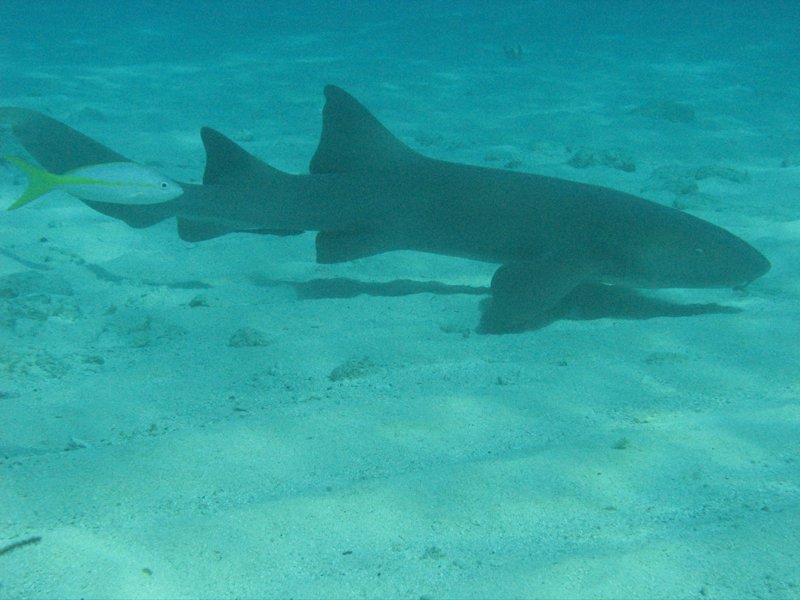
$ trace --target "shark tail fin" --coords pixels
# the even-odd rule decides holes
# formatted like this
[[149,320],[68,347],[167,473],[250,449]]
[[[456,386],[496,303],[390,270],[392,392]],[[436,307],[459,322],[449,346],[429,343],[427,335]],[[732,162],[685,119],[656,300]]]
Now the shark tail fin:
[[15,137],[24,148],[43,168],[52,173],[60,174],[86,166],[114,162],[128,162],[128,159],[76,130],[50,117],[32,110],[12,107],[0,107],[0,125],[10,126]]
[[395,164],[419,158],[418,154],[399,140],[387,129],[357,100],[347,92],[334,85],[327,85],[324,90],[326,101],[323,111],[323,125],[319,145],[311,161],[309,169],[311,174],[325,174],[369,170],[379,170],[390,164]]
[[[16,209],[34,200],[57,185],[59,174],[91,165],[114,162],[131,162],[128,158],[112,150],[74,129],[52,118],[32,110],[12,107],[0,107],[0,125],[10,126],[14,136],[20,144],[45,170],[35,167],[16,157],[9,157],[5,159],[25,173],[29,180],[29,188],[8,210]],[[150,205],[125,205],[81,200],[85,204],[103,214],[122,220],[132,227],[148,227],[174,215],[181,200],[177,198],[166,203]],[[182,183],[186,195],[190,189],[193,195],[200,186]],[[47,189],[43,188],[44,173],[52,178],[53,184]]]
[[113,218],[121,220],[131,227],[138,228],[147,228],[177,214],[179,203],[184,201],[184,197],[188,194],[193,193],[198,186],[182,183],[184,190],[183,196],[169,201],[155,204],[139,205],[130,205],[84,200],[81,201],[94,210]]
[[17,157],[9,156],[3,159],[13,165],[24,173],[28,180],[28,186],[22,195],[13,203],[9,206],[7,210],[15,210],[33,201],[56,188],[60,185],[60,176],[50,173],[43,169],[33,165]]

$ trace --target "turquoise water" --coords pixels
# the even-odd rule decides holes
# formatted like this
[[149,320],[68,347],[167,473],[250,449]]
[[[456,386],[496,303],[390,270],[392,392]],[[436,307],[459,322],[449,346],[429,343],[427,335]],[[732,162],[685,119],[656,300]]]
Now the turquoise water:
[[[602,304],[579,297],[548,325],[510,335],[482,335],[476,328],[496,264],[402,250],[336,264],[316,264],[314,234],[280,237],[235,233],[201,242],[181,241],[172,218],[148,228],[132,228],[58,191],[0,218],[0,597],[601,598],[794,598],[799,596],[800,515],[798,338],[800,133],[799,4],[795,2],[500,2],[496,3],[6,2],[0,4],[0,106],[27,108],[45,114],[180,182],[200,183],[205,162],[199,129],[211,125],[275,168],[303,174],[319,142],[324,85],[334,83],[354,95],[398,138],[427,157],[546,175],[612,188],[680,209],[725,228],[766,254],[773,269],[744,289],[667,289],[609,296]],[[7,163],[0,166],[0,204],[10,205],[24,189],[24,177]],[[25,154],[7,119],[0,124],[0,155]]]

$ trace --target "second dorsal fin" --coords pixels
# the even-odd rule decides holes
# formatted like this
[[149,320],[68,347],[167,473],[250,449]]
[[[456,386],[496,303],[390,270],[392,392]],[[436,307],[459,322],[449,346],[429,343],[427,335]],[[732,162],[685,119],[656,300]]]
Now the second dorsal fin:
[[203,127],[200,132],[206,151],[206,166],[203,179],[203,184],[241,184],[252,178],[254,174],[268,174],[279,173],[276,169],[268,165],[219,132],[208,127]]

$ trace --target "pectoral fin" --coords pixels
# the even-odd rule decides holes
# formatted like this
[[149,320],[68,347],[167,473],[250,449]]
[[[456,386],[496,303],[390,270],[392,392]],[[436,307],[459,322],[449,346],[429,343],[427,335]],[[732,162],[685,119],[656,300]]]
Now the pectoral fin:
[[548,257],[535,262],[519,262],[503,265],[495,272],[491,284],[491,297],[484,308],[481,320],[480,330],[485,333],[505,333],[522,331],[533,327],[570,292],[577,286],[586,281],[591,272],[586,263],[571,258],[555,257]]

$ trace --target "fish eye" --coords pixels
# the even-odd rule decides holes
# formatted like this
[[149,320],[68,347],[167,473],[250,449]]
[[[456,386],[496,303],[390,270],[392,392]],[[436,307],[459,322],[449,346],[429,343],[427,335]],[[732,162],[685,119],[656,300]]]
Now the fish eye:
[[160,183],[160,187],[162,190],[166,190],[170,187],[169,186],[168,182],[164,182],[166,181]]

